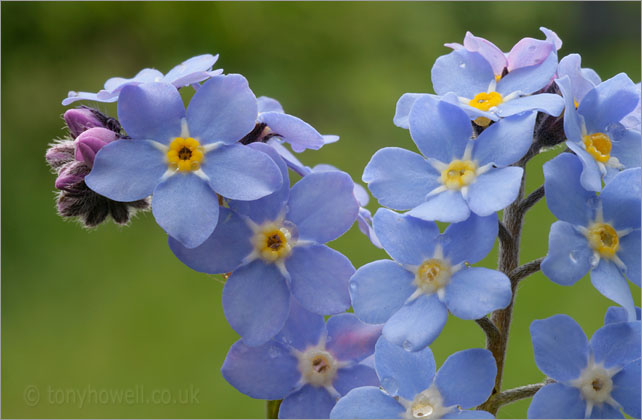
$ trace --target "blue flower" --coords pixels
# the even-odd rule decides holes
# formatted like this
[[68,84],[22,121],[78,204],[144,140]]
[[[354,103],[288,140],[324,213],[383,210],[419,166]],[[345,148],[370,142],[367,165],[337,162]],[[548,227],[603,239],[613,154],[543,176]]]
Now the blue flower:
[[142,70],[132,78],[128,79],[119,77],[109,78],[104,85],[104,89],[96,93],[70,91],[67,98],[62,101],[62,105],[68,105],[78,100],[88,100],[100,102],[113,102],[117,101],[120,93],[123,88],[128,85],[134,85],[153,82],[160,82],[170,84],[178,88],[201,82],[211,77],[219,75],[224,71],[222,69],[212,70],[213,66],[218,59],[218,55],[205,54],[190,58],[173,68],[165,75],[155,69],[147,68]]
[[[559,116],[564,107],[564,102],[558,95],[546,93],[534,94],[549,85],[557,67],[557,50],[561,46],[561,42],[555,33],[545,28],[540,28],[548,36],[545,41],[524,38],[514,46],[510,53],[504,54],[493,44],[486,40],[467,33],[463,46],[456,44],[445,44],[456,49],[449,54],[439,57],[433,66],[431,73],[434,91],[445,100],[459,106],[480,125],[487,126],[491,120],[495,120],[526,111],[537,110],[553,116]],[[409,93],[402,95],[398,102],[393,122],[399,127],[408,128],[408,117],[416,101],[423,97],[432,95]]]
[[466,410],[482,403],[489,397],[493,388],[496,374],[496,363],[491,353],[484,349],[469,349],[455,353],[446,359],[439,371],[435,374],[435,362],[430,347],[417,352],[407,352],[381,337],[377,342],[375,350],[376,371],[384,390],[371,386],[356,388],[340,399],[330,414],[330,418],[337,419],[417,418],[422,419],[461,418],[493,419],[492,415],[486,411]]
[[592,283],[600,293],[627,309],[631,321],[635,315],[633,300],[625,277],[640,287],[640,168],[621,171],[604,189],[599,196],[583,188],[580,182],[582,165],[578,157],[564,152],[544,165],[546,202],[550,210],[560,220],[551,225],[548,254],[541,264],[542,272],[551,280],[561,285],[572,285],[590,271]]
[[350,281],[350,292],[355,314],[364,322],[376,324],[385,323],[383,334],[386,339],[411,351],[416,351],[432,343],[444,327],[449,312],[462,319],[477,319],[494,310],[506,307],[511,299],[511,288],[509,279],[501,272],[484,268],[467,266],[483,259],[493,247],[498,227],[496,214],[483,218],[473,215],[465,222],[450,225],[442,235],[434,222],[428,222],[405,215],[399,215],[387,209],[380,209],[374,216],[374,229],[385,250],[394,260],[379,260],[360,267]]
[[242,340],[237,341],[230,349],[221,370],[224,378],[239,391],[253,398],[274,400],[282,399],[278,418],[327,418],[339,397],[356,387],[379,384],[375,371],[362,361],[373,353],[376,341],[380,335],[381,327],[363,324],[352,313],[333,316],[325,324],[322,316],[308,312],[292,300],[289,317],[281,332],[269,342],[257,347],[250,347]]
[[636,91],[638,99],[637,106],[627,115],[621,120],[621,123],[624,127],[638,131],[642,130],[641,129],[641,121],[642,113],[641,108],[642,102],[640,99],[642,93],[641,88],[641,83],[636,84]]
[[596,331],[589,342],[581,328],[573,319],[566,315],[558,314],[546,319],[532,321],[530,328],[536,364],[542,372],[556,381],[541,388],[535,395],[528,410],[528,418],[623,418],[620,409],[634,418],[640,418],[640,359],[641,347],[640,322],[623,322],[606,325]]
[[384,148],[375,153],[365,169],[362,179],[369,184],[370,190],[382,205],[398,210],[413,209],[407,214],[427,220],[436,220],[444,222],[459,222],[467,219],[471,212],[481,216],[487,216],[506,207],[517,198],[523,171],[520,167],[507,167],[522,158],[531,145],[536,112],[529,112],[503,119],[484,130],[476,139],[472,139],[473,132],[472,125],[465,112],[456,106],[430,97],[423,97],[416,102],[410,114],[410,134],[423,156],[400,148]]
[[284,181],[282,189],[271,195],[252,202],[229,201],[230,209],[221,209],[219,225],[210,238],[197,248],[188,249],[170,237],[170,248],[179,259],[194,270],[209,273],[223,273],[232,272],[223,289],[223,307],[227,320],[235,331],[241,335],[247,345],[254,346],[264,344],[279,332],[287,319],[291,294],[306,310],[325,315],[343,312],[350,307],[348,280],[355,271],[350,261],[340,253],[322,244],[337,238],[347,231],[356,219],[359,206],[353,194],[353,184],[349,175],[339,171],[315,173],[307,175],[288,190],[287,168],[276,152],[265,144],[255,143],[245,147],[264,151],[279,163]]
[[581,181],[582,185],[588,190],[597,192],[602,189],[602,177],[607,184],[620,171],[627,168],[640,167],[641,139],[640,131],[628,129],[620,123],[639,103],[639,93],[631,80],[623,72],[591,89],[585,94],[576,111],[574,102],[573,89],[570,78],[566,77],[556,80],[566,102],[564,118],[564,130],[568,140],[566,144],[580,158],[583,167]]
[[161,83],[148,83],[140,85],[127,85],[121,90],[118,106],[119,121],[132,140],[118,140],[107,145],[97,153],[92,171],[85,179],[88,186],[96,192],[113,200],[129,202],[142,199],[153,193],[152,208],[156,221],[170,235],[188,247],[196,247],[209,237],[216,226],[220,214],[217,193],[224,197],[242,200],[254,200],[272,193],[282,185],[282,178],[277,165],[264,153],[236,143],[254,126],[257,113],[256,100],[245,79],[241,75],[214,76],[197,91],[186,110],[180,95],[172,85]]

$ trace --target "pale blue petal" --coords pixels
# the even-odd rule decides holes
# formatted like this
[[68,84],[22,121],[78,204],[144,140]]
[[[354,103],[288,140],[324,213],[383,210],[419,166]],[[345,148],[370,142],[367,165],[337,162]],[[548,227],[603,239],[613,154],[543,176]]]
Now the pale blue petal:
[[185,115],[185,108],[180,95],[174,86],[164,83],[148,83],[140,85],[126,85],[120,93],[117,110],[119,122],[130,137],[137,139],[154,140],[167,145],[175,137],[181,135],[181,120]]
[[393,118],[393,122],[397,127],[408,129],[409,127],[409,115],[412,108],[415,102],[422,97],[429,94],[413,93],[404,93],[397,102],[396,106],[395,115]]
[[405,408],[393,398],[376,387],[372,386],[355,388],[337,402],[330,414],[330,419],[402,419],[405,412]]
[[566,76],[559,79],[556,79],[555,82],[558,86],[562,94],[562,96],[565,102],[564,119],[564,131],[568,140],[572,142],[578,142],[582,141],[581,129],[582,125],[581,119],[575,107],[574,102],[573,92],[570,79]]
[[255,223],[260,224],[264,222],[277,220],[283,211],[289,196],[289,189],[290,185],[287,166],[276,150],[269,145],[262,143],[250,143],[247,147],[257,150],[266,154],[270,157],[279,168],[283,182],[280,188],[273,193],[259,199],[251,201],[246,201],[230,200],[228,203],[231,208],[239,213],[250,217]]
[[505,308],[511,301],[512,295],[510,281],[506,275],[498,271],[480,267],[472,267],[456,272],[445,289],[445,295],[444,302],[452,314],[462,319],[477,319],[492,311]]
[[324,419],[329,418],[330,412],[336,403],[336,399],[323,387],[316,387],[309,385],[305,385],[304,387],[284,398],[280,406],[278,418],[283,419]]
[[346,361],[359,362],[365,358],[373,354],[376,341],[380,337],[381,333],[382,325],[374,325],[366,324],[361,321],[352,313],[346,313],[333,316],[326,322],[327,330],[326,349],[332,353],[339,361]]
[[535,361],[540,371],[559,382],[567,382],[579,377],[581,372],[587,365],[589,357],[589,343],[581,327],[569,315],[560,314],[541,320],[534,320],[530,326]]
[[593,407],[591,414],[589,418],[592,419],[622,419],[624,418],[619,407],[614,407],[606,403],[601,405],[597,405]]
[[535,394],[528,409],[527,415],[529,419],[581,419],[585,417],[586,404],[582,399],[578,388],[568,386],[556,383],[546,385]]
[[534,95],[521,97],[505,102],[504,102],[497,106],[496,114],[502,117],[506,117],[527,111],[538,111],[553,116],[559,116],[565,108],[563,99],[559,95],[547,93],[543,93]]
[[288,348],[279,343],[272,341],[257,347],[250,347],[240,339],[231,346],[221,369],[221,373],[226,380],[239,391],[253,398],[268,399],[274,400],[283,398],[293,390],[301,376],[297,368],[297,359]]
[[259,114],[258,121],[266,124],[270,128],[274,135],[281,138],[286,142],[290,144],[294,152],[302,152],[307,149],[319,150],[325,143],[320,133],[310,125],[304,121],[291,115],[278,112],[264,112]]
[[450,223],[460,222],[466,220],[470,214],[470,210],[468,205],[462,196],[461,192],[456,190],[448,190],[428,197],[427,201],[417,206],[407,213],[407,215],[429,221],[433,220]]
[[401,148],[388,147],[379,150],[372,157],[364,171],[362,180],[367,183],[372,195],[379,200],[379,204],[398,210],[405,210],[415,207],[423,202],[428,193],[441,185],[439,181],[440,173],[435,169],[420,155]]
[[631,129],[626,129],[622,124],[614,124],[607,129],[605,134],[609,136],[612,145],[611,156],[617,158],[620,164],[624,165],[625,168],[631,168],[640,167],[641,159],[641,144],[642,144],[640,131],[638,131]]
[[469,186],[467,201],[471,211],[481,216],[486,216],[503,209],[512,203],[517,197],[520,187],[523,173],[523,169],[519,167],[506,167],[502,168],[491,169],[487,172],[477,177],[473,183]]
[[626,266],[625,274],[628,279],[639,287],[641,284],[641,257],[642,252],[641,247],[641,233],[639,229],[637,229],[625,236],[620,238],[619,247],[617,254],[619,258],[623,261]]
[[475,141],[472,156],[480,167],[489,163],[493,163],[497,166],[505,166],[510,165],[516,162],[524,156],[532,144],[533,130],[535,122],[536,112],[532,112],[503,119],[485,129]]
[[494,74],[491,66],[481,54],[460,49],[438,58],[433,66],[431,70],[431,77],[434,89],[437,94],[441,95],[454,91],[457,95],[472,99],[477,94],[481,92],[486,92],[492,80],[494,80]]
[[407,299],[417,289],[413,284],[414,274],[406,270],[398,264],[389,260],[380,260],[365,265],[359,268],[350,280],[350,292],[354,312],[362,321],[373,324],[385,323],[393,314],[399,310]]
[[465,261],[470,264],[474,264],[484,258],[493,248],[498,232],[498,219],[496,213],[486,217],[482,217],[472,214],[467,220],[459,223],[451,224],[440,238],[443,249],[444,257],[449,260],[452,265]]
[[607,369],[613,367],[620,368],[635,360],[639,360],[641,352],[641,335],[640,322],[635,321],[633,322],[623,322],[606,325],[596,331],[589,342],[596,364],[602,364]]
[[219,216],[219,208],[218,197],[204,180],[191,173],[177,173],[159,184],[154,190],[152,202],[152,212],[158,224],[172,237],[188,248],[194,248],[202,244],[212,233],[217,224]]
[[559,78],[566,76],[568,76],[571,82],[572,90],[572,99],[576,101],[579,104],[586,93],[595,87],[595,84],[589,79],[584,76],[581,67],[581,56],[578,54],[569,54],[560,60],[557,72]]
[[610,395],[623,407],[625,413],[634,418],[641,418],[641,401],[640,397],[641,389],[641,362],[638,358],[637,360],[626,365],[623,370],[613,377],[614,388]]
[[574,284],[588,272],[591,268],[591,259],[593,255],[593,250],[589,247],[588,242],[585,236],[577,231],[571,224],[561,221],[557,221],[551,227],[549,235],[549,242],[548,253],[541,264],[541,270],[549,279],[558,284],[568,286]]
[[542,63],[525,67],[518,68],[511,71],[498,82],[496,89],[500,94],[505,95],[518,91],[524,94],[530,94],[544,88],[552,79],[557,67],[557,53],[551,53]]
[[488,61],[492,68],[495,75],[501,75],[504,69],[508,64],[506,55],[493,43],[483,38],[474,36],[471,32],[467,32],[465,36],[463,45],[468,51],[477,52],[483,56]]
[[598,192],[602,190],[602,182],[601,180],[602,174],[594,158],[589,154],[586,151],[583,147],[576,143],[569,141],[566,142],[567,147],[577,155],[581,162],[583,168],[580,179],[581,184],[586,190]]
[[641,214],[640,210],[641,196],[641,172],[640,168],[636,168],[623,171],[616,175],[604,188],[600,196],[602,202],[604,221],[613,225],[616,230],[629,229],[639,229]]
[[233,212],[225,208],[220,208],[218,222],[213,234],[202,244],[194,248],[187,248],[174,238],[170,237],[169,242],[170,248],[177,258],[189,267],[196,271],[212,274],[233,272],[252,251],[253,247],[251,241],[252,231],[242,219]]
[[362,364],[358,364],[350,367],[341,368],[337,371],[337,375],[333,383],[334,388],[342,395],[346,394],[351,390],[355,388],[367,386],[379,386],[379,379],[374,369],[374,368]]
[[98,97],[97,93],[78,91],[69,91],[67,98],[63,99],[62,103],[63,107],[69,105],[79,100],[87,100],[101,102],[115,102],[117,98],[114,98],[106,101]]
[[415,352],[408,351],[397,345],[392,343],[381,337],[376,344],[375,355],[376,370],[381,382],[382,387],[390,394],[396,396],[398,395],[410,401],[419,393],[429,388],[432,383],[436,368],[435,361],[431,349],[427,347]]
[[588,92],[578,107],[578,113],[584,117],[586,122],[586,127],[589,133],[603,132],[609,124],[618,122],[633,110],[637,105],[640,99],[635,86],[629,77],[624,72],[619,74],[601,83],[594,89]]
[[210,185],[214,191],[227,198],[239,200],[255,200],[277,191],[282,185],[282,177],[278,166],[267,154],[246,146],[238,144],[234,145],[222,146],[206,154],[201,169],[209,178]]
[[624,307],[630,315],[631,321],[635,316],[635,307],[628,282],[614,262],[606,259],[600,259],[598,266],[593,269],[590,274],[592,284],[602,295]]
[[582,171],[582,164],[578,157],[569,153],[562,153],[544,164],[543,169],[545,180],[544,186],[547,206],[554,215],[559,219],[574,225],[587,226],[595,218],[596,197],[595,193],[584,189],[580,182],[580,178]]
[[284,397],[293,390],[301,376],[297,368],[297,360],[288,348],[279,343],[272,341],[258,347],[249,347],[242,339],[233,344],[226,356],[221,372],[226,381],[240,392],[253,398],[259,398],[271,400],[276,400]]
[[[216,62],[218,58],[218,54],[214,56],[210,54],[203,54],[191,58],[172,68],[164,77],[165,82],[174,84],[177,87],[187,86],[201,81],[208,77],[206,72],[209,71]],[[202,77],[204,72],[206,77]]]
[[323,316],[309,312],[302,307],[295,299],[290,298],[290,310],[288,318],[283,328],[274,339],[289,347],[292,347],[300,351],[304,351],[309,346],[313,346],[318,344],[322,336],[326,333],[325,322]]
[[423,155],[448,164],[455,159],[460,159],[464,154],[465,149],[472,135],[472,125],[466,113],[457,106],[444,101],[440,101],[438,97],[424,96],[416,101],[409,115],[409,124],[411,137]]
[[[554,43],[549,40],[547,35],[547,40],[539,40],[528,37],[522,39],[515,44],[507,55],[508,67],[509,72],[520,68],[534,66],[540,64],[553,53],[554,55],[556,51]],[[551,34],[555,35],[554,32],[546,30]]]
[[117,93],[127,84],[131,83],[134,84],[161,82],[164,76],[160,71],[150,68],[145,68],[140,71],[132,78],[113,77],[107,80],[104,85],[104,90]]
[[269,112],[276,112],[285,113],[280,103],[276,100],[265,96],[257,97],[258,113]]
[[431,295],[422,295],[401,307],[386,323],[383,330],[383,335],[389,341],[404,348],[409,351],[416,351],[424,348],[432,343],[438,336],[446,323],[448,312],[444,304],[437,297],[435,293]]
[[285,265],[290,276],[292,294],[306,310],[323,315],[335,314],[347,310],[350,306],[350,298],[348,290],[348,281],[355,271],[350,261],[342,254],[324,245],[312,245],[308,246],[296,246],[286,261]]
[[238,269],[226,280],[222,295],[223,309],[227,320],[230,325],[238,334],[242,336],[245,343],[250,346],[257,346],[265,343],[274,337],[283,327],[289,314],[289,308],[290,294],[285,279],[275,265],[271,264],[268,265],[259,260],[253,262]]
[[375,214],[373,224],[377,237],[388,254],[394,259],[402,264],[417,265],[421,264],[424,260],[433,257],[436,240],[440,233],[439,229],[435,223],[396,213],[390,210],[381,207]]
[[99,150],[96,155],[92,170],[85,178],[86,185],[99,194],[116,201],[127,202],[143,199],[151,194],[167,169],[163,153],[147,141],[131,140],[118,140],[108,144]]
[[243,76],[236,74],[214,76],[202,85],[193,97],[187,109],[186,114],[190,135],[196,138],[203,144],[222,142],[226,144],[232,144],[241,139],[254,128],[258,114],[255,96],[248,86],[248,82]]
[[484,402],[490,395],[494,385],[497,371],[496,363],[491,352],[485,349],[474,348],[457,352],[448,357],[435,376],[435,384],[442,396],[444,406],[458,405],[465,409],[471,408]]
[[353,193],[354,183],[348,174],[339,171],[312,173],[306,176],[295,184],[290,191],[286,219],[294,223],[298,229],[299,238],[322,243],[331,241],[342,235],[352,226],[358,215],[359,205]]
[[[604,324],[608,324],[620,322],[628,322],[628,315],[627,310],[621,307],[617,307],[613,306],[614,307],[609,307],[605,315]],[[640,307],[636,307],[636,317],[635,319],[639,321],[641,317],[641,312]]]

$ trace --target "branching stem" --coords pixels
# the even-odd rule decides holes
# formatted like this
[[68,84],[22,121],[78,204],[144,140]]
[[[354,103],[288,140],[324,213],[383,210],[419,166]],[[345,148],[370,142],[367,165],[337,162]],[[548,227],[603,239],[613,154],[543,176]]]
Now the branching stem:
[[496,412],[500,407],[517,401],[523,399],[531,397],[544,386],[555,381],[548,379],[542,383],[526,385],[494,394],[488,401],[488,409]]
[[545,258],[541,257],[537,259],[529,262],[518,267],[509,273],[508,277],[511,281],[511,284],[515,283],[516,284],[521,280],[540,270],[541,262]]
[[499,341],[499,331],[496,327],[491,320],[486,317],[482,317],[482,318],[475,320],[480,326],[484,332],[486,336],[486,344],[487,346],[494,342]]

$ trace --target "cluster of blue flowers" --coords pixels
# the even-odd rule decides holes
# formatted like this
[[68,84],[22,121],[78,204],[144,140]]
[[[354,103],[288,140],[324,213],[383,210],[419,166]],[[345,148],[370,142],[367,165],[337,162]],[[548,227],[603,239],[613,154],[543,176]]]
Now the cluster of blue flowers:
[[[110,78],[98,93],[70,92],[63,105],[79,100],[117,103],[117,120],[85,106],[64,114],[72,138],[52,145],[45,158],[57,173],[58,207],[62,216],[79,217],[87,227],[100,223],[110,214],[117,223],[127,223],[130,211],[150,206],[155,220],[169,236],[169,247],[179,260],[195,271],[226,276],[221,303],[228,322],[242,338],[231,346],[222,368],[223,377],[239,391],[257,399],[281,400],[278,418],[493,418],[502,404],[533,395],[529,418],[620,418],[621,412],[640,417],[640,318],[628,281],[640,287],[640,89],[623,73],[603,82],[593,70],[582,68],[577,53],[557,60],[562,43],[555,33],[542,27],[546,39],[523,38],[507,54],[489,41],[467,32],[463,44],[445,44],[454,50],[436,60],[431,72],[435,94],[406,93],[398,100],[394,123],[408,131],[421,154],[391,146],[374,153],[361,178],[382,207],[373,216],[367,209],[369,194],[347,174],[327,164],[309,168],[294,155],[338,141],[338,136],[322,135],[305,121],[286,113],[275,99],[255,96],[244,76],[212,69],[218,58],[208,54],[190,58],[165,74],[146,68],[132,78]],[[524,392],[502,392],[500,385],[511,308],[519,279],[539,270],[559,285],[572,285],[589,272],[594,287],[621,307],[610,308],[603,326],[589,342],[578,324],[565,314],[531,323],[535,362],[549,380]],[[520,217],[542,196],[558,221],[551,225],[548,256],[519,267]],[[478,322],[487,333],[487,349],[467,349],[451,355],[437,372],[430,346],[439,336],[449,315]],[[325,244],[343,235],[356,222],[372,244],[385,250],[392,259],[371,262],[355,270],[348,258]],[[545,186],[524,199],[525,163],[540,151],[566,143],[566,150],[544,165]],[[497,270],[473,266],[488,255],[500,237],[500,263]],[[196,90],[186,108],[180,89]],[[436,222],[450,223],[442,234]],[[292,186],[290,171],[301,177]]]

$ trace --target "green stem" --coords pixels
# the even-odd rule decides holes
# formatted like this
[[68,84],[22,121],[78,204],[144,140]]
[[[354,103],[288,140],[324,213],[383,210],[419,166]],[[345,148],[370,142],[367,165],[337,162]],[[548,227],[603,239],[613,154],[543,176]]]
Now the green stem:
[[267,400],[266,403],[266,419],[277,419],[278,417],[279,410],[282,400]]

